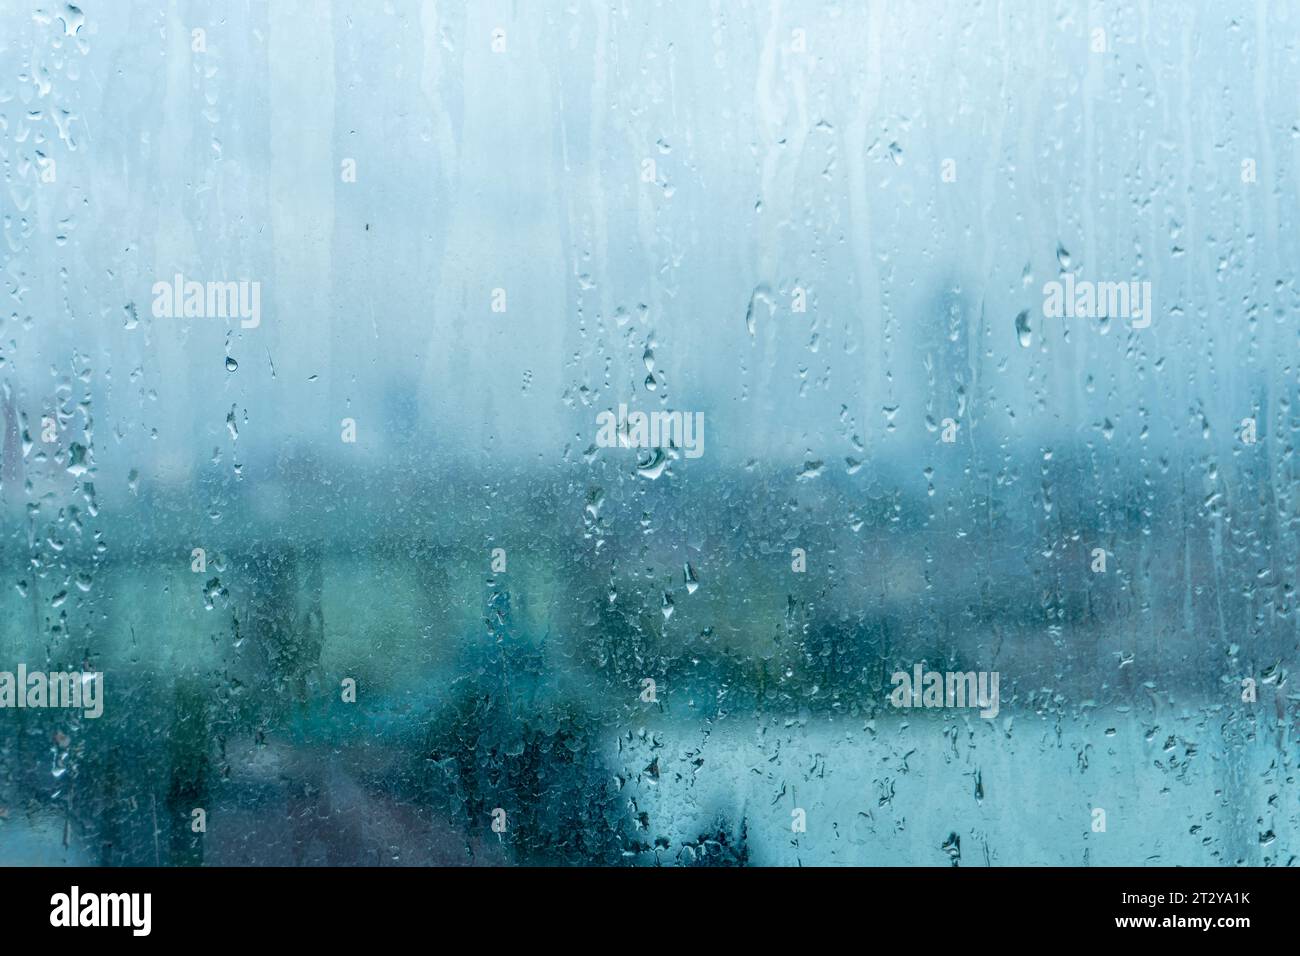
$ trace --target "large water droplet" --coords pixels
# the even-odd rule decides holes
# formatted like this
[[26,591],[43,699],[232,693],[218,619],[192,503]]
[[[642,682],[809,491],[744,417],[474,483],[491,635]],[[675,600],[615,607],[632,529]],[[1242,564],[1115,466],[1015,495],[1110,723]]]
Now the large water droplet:
[[1056,250],[1056,256],[1062,273],[1070,271],[1071,259],[1070,254],[1059,241]]
[[636,471],[638,476],[654,480],[658,479],[663,472],[669,460],[663,449],[655,448],[649,460],[643,463],[638,463]]
[[75,477],[79,477],[87,472],[87,467],[85,461],[87,450],[84,446],[74,441],[70,446],[69,451],[69,463],[67,467],[67,472]]
[[1024,348],[1030,347],[1032,339],[1032,334],[1029,322],[1029,312],[1027,309],[1022,311],[1016,316],[1015,323],[1015,327],[1018,341],[1020,346]]
[[752,338],[756,333],[757,308],[760,303],[766,306],[769,319],[775,313],[776,303],[772,298],[769,286],[765,283],[761,283],[752,292],[745,318],[747,330]]

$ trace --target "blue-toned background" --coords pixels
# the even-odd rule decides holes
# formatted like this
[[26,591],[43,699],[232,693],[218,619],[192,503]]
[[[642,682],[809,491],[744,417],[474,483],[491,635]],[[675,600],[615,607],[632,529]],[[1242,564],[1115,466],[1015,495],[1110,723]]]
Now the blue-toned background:
[[[1287,2],[727,2],[50,2],[0,1],[0,669],[103,671],[104,716],[0,708],[0,863],[178,864],[1291,864],[1297,851],[1297,498],[1300,9]],[[619,407],[704,414],[704,454],[600,446],[595,416]],[[1000,713],[890,705],[891,674],[928,669],[1000,673]],[[259,282],[260,320],[156,315],[154,283],[186,280]],[[1150,281],[1151,318],[1045,316],[1044,284]]]

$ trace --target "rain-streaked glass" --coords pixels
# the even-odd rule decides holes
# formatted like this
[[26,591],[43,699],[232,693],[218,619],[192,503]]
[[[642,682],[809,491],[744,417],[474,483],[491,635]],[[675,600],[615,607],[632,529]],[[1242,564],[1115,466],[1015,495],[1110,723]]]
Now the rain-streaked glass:
[[1297,852],[1296,720],[1299,372],[1300,9],[1286,3],[694,2],[1,2],[0,12],[0,862],[30,864],[1289,865]]

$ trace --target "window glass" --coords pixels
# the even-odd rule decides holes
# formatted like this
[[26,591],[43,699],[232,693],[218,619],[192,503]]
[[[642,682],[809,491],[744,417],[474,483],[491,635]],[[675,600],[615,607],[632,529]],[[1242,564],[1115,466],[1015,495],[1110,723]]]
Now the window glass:
[[31,864],[1287,865],[1296,853],[1295,702],[1297,503],[1297,17],[1288,4],[711,2],[59,3],[0,2],[0,862]]

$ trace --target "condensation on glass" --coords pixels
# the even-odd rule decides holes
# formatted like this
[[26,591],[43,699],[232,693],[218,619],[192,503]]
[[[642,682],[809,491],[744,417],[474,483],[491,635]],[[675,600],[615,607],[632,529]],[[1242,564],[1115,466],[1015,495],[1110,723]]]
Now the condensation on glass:
[[1288,680],[1297,647],[1297,158],[1298,12],[1285,4],[1149,3],[386,3],[44,3],[0,2],[0,862],[97,864],[1288,865],[1297,853],[1296,696]]

